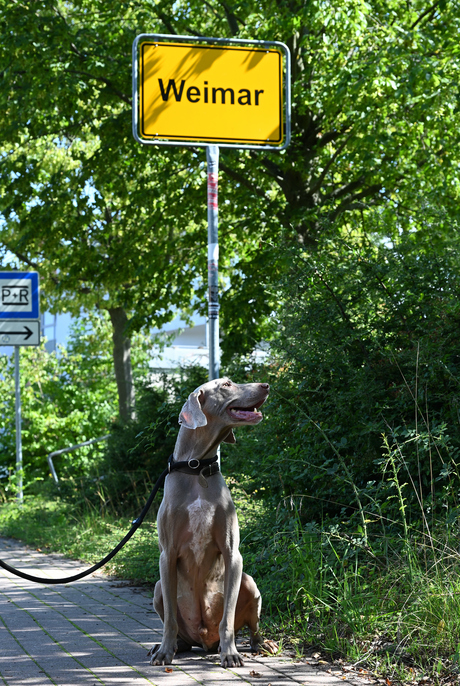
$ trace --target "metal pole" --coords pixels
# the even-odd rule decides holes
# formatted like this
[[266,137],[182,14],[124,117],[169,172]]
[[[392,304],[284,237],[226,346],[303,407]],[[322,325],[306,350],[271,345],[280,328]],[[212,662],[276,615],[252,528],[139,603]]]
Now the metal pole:
[[209,356],[209,381],[219,378],[220,367],[219,342],[219,307],[218,284],[218,262],[219,256],[218,233],[218,184],[219,146],[207,146],[207,195],[208,229],[208,283],[209,293],[208,308],[209,330],[208,342]]
[[23,467],[22,454],[21,421],[21,408],[20,385],[19,354],[20,346],[15,346],[15,395],[16,417],[16,472],[18,477],[17,486],[17,500],[21,505],[23,502],[23,478],[22,471]]

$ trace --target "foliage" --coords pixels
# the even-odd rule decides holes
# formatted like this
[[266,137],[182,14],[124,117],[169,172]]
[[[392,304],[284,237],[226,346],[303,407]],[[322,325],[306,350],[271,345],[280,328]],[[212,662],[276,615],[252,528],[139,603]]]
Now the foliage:
[[[266,518],[263,532],[256,526],[251,533],[246,530],[245,551],[245,568],[255,576],[271,621],[276,625],[285,645],[291,644],[299,655],[319,652],[334,659],[342,658],[373,675],[387,678],[392,682],[434,681],[458,673],[458,646],[460,635],[458,588],[459,559],[456,550],[457,525],[446,537],[442,520],[437,520],[434,537],[426,538],[414,529],[410,530],[405,547],[412,557],[412,567],[398,553],[399,541],[386,530],[380,542],[374,537],[367,548],[363,546],[361,533],[346,523],[314,525],[303,522],[301,499],[296,498],[279,508],[275,516]],[[375,556],[374,544],[390,551],[386,560]]]
[[82,305],[121,306],[134,315],[133,328],[173,317],[173,306],[206,308],[205,197],[204,153],[194,150],[141,148],[131,137],[131,44],[136,35],[147,30],[171,34],[228,36],[285,41],[293,52],[293,142],[284,154],[222,150],[220,200],[223,327],[229,334],[223,343],[226,356],[251,349],[266,333],[266,320],[276,303],[258,287],[269,267],[277,279],[287,264],[273,248],[281,239],[290,245],[300,241],[309,250],[321,235],[325,217],[335,220],[376,205],[390,205],[409,217],[415,191],[440,198],[454,215],[458,206],[458,3],[441,1],[427,8],[421,0],[411,3],[347,0],[339,6],[325,2],[236,2],[232,5],[213,0],[205,6],[196,0],[156,3],[45,0],[25,6],[2,0],[0,25],[1,131],[2,242],[5,265],[12,250],[20,264],[33,264],[41,270],[44,295],[48,306],[77,310]]
[[[223,447],[223,466],[239,502],[251,502],[241,536],[247,571],[255,575],[272,618],[290,617],[287,638],[320,646],[324,650],[348,655],[393,680],[401,660],[431,675],[458,668],[458,472],[459,285],[458,242],[459,19],[458,2],[341,2],[234,2],[179,0],[156,3],[44,0],[26,5],[0,0],[0,123],[1,251],[3,266],[33,265],[42,273],[44,304],[54,310],[123,307],[131,317],[131,330],[171,319],[175,307],[206,309],[205,154],[196,150],[141,148],[130,137],[131,40],[145,30],[174,34],[231,36],[288,42],[293,58],[293,141],[281,155],[222,149],[220,193],[222,320],[225,369],[234,379],[271,381],[263,425],[237,433],[237,445]],[[181,402],[203,379],[183,375],[155,389],[143,384],[136,421],[113,425],[108,449],[97,460],[84,451],[58,463],[63,484],[55,509],[57,526],[72,513],[84,520],[77,537],[102,517],[108,532],[119,513],[138,506],[173,446]],[[41,351],[23,351],[24,373],[34,380],[24,388],[24,449],[31,476],[43,477],[47,451],[105,432],[114,414],[114,383],[109,371],[105,329],[99,340],[79,336],[74,353],[48,357]],[[3,463],[10,467],[13,453],[11,368],[4,358],[0,375],[0,412],[4,423],[0,451]],[[264,369],[230,356],[247,352],[262,338],[271,339],[272,360]],[[10,502],[4,532],[26,535],[28,512],[19,518]],[[139,552],[139,569],[124,572],[151,580],[155,577],[147,552]],[[69,540],[56,543],[70,554],[88,554]],[[42,508],[29,516],[37,523],[48,516]],[[102,529],[95,545],[112,543]]]
[[146,485],[144,499],[167,464],[169,456],[173,451],[178,431],[178,417],[182,406],[190,392],[207,380],[207,371],[201,366],[177,369],[177,374],[169,377],[163,376],[161,386],[153,385],[149,382],[140,388],[136,420],[128,423],[115,422],[112,426],[111,434],[104,452],[101,469],[105,476],[104,486],[106,498],[117,511],[125,511],[133,506],[134,497],[139,500],[133,484]]
[[[368,218],[365,235],[351,222],[341,236],[325,231],[315,254],[290,253],[292,273],[271,290],[281,304],[269,364],[262,368],[249,359],[236,359],[226,370],[235,381],[270,381],[272,386],[261,426],[236,431],[237,444],[223,447],[223,469],[240,513],[244,570],[253,575],[264,597],[265,627],[301,654],[318,650],[331,657],[341,656],[392,682],[426,679],[440,680],[457,671],[460,636],[458,597],[458,435],[456,422],[458,363],[457,327],[458,275],[458,227],[433,207],[425,206],[409,225],[390,226],[393,242],[380,240],[381,229]],[[192,368],[156,387],[143,389],[137,424],[116,427],[103,463],[108,479],[67,479],[51,515],[37,498],[20,520],[12,503],[2,508],[2,532],[20,535],[92,561],[121,538],[120,513],[136,513],[175,440],[179,409],[189,392],[204,381],[205,370]],[[133,555],[114,562],[111,571],[151,583],[157,579],[157,553],[152,551],[150,523],[145,536],[133,543]],[[69,504],[76,521],[73,538],[53,543],[54,531]],[[92,529],[97,532],[91,542],[85,538]],[[51,527],[43,527],[43,518],[51,521]]]
[[[344,657],[366,671],[395,683],[421,681],[430,683],[458,673],[458,645],[460,641],[458,569],[458,522],[446,530],[442,520],[437,521],[431,536],[410,527],[402,549],[413,558],[410,567],[401,553],[400,537],[385,526],[380,540],[375,536],[364,546],[361,533],[353,522],[324,522],[318,525],[304,521],[301,497],[288,498],[275,509],[268,502],[247,494],[238,478],[231,476],[227,478],[237,508],[241,531],[241,546],[245,571],[255,578],[264,601],[263,634],[281,640],[284,648],[294,648],[298,656],[319,653],[327,659]],[[131,518],[121,518],[113,508],[102,509],[87,502],[85,507],[76,509],[60,498],[26,498],[23,509],[12,502],[0,508],[0,530],[3,535],[16,536],[48,552],[58,551],[93,564],[119,541],[129,527]],[[159,579],[155,528],[150,517],[127,546],[108,564],[107,571],[122,578],[152,584]],[[386,548],[387,556],[376,554]]]
[[91,506],[103,512],[122,514],[143,506],[155,482],[167,464],[168,457],[172,453],[177,436],[179,412],[188,394],[207,380],[207,372],[203,367],[192,367],[177,369],[177,374],[169,377],[163,376],[160,384],[152,384],[151,379],[144,379],[139,385],[136,418],[129,422],[114,421],[111,425],[109,438],[101,449],[100,459],[81,474],[68,471],[59,486],[59,496],[77,508]]
[[162,471],[174,447],[178,431],[178,417],[183,404],[192,391],[207,380],[208,374],[206,369],[200,366],[188,366],[177,369],[175,374],[162,376],[160,385],[153,385],[150,380],[142,389],[136,420],[129,425],[116,425],[107,446],[106,456],[107,464],[111,469],[133,471],[137,469],[157,470]]
[[[152,7],[135,8],[129,3],[109,5],[78,0],[72,3],[44,2],[26,9],[5,3],[2,9],[2,38],[9,41],[9,26],[15,25],[16,39],[0,55],[0,62],[4,67],[5,92],[15,93],[7,106],[13,127],[6,123],[0,140],[4,151],[0,173],[4,191],[2,237],[4,260],[38,269],[42,276],[42,295],[48,309],[78,312],[81,306],[107,309],[122,307],[132,316],[131,327],[160,326],[174,317],[178,306],[186,313],[196,298],[194,284],[198,283],[202,297],[206,286],[201,278],[206,269],[206,201],[204,157],[200,160],[196,151],[169,150],[159,153],[138,145],[131,136],[131,42],[146,23],[152,28]],[[222,250],[222,266],[229,263],[233,253]],[[27,59],[20,45],[23,41],[32,46]],[[245,227],[234,229],[241,247]]]
[[[109,324],[105,316],[88,316],[74,321],[66,348],[60,347],[56,353],[48,353],[43,344],[36,348],[22,348],[20,352],[20,365],[23,459],[26,475],[25,484],[30,486],[36,478],[48,476],[47,454],[107,434],[116,416],[116,389],[108,334]],[[1,415],[0,462],[3,468],[3,478],[15,469],[15,414],[14,359],[3,354],[0,358],[0,411]],[[102,455],[100,443],[55,458],[54,461],[59,477],[80,476],[93,470]],[[135,367],[138,375],[145,376],[148,359],[145,347],[146,343],[141,337],[137,337],[135,352]]]
[[[392,502],[381,478],[388,451],[396,443],[405,445],[405,456],[400,469],[416,483],[416,490],[427,511],[458,507],[454,490],[447,487],[458,478],[458,405],[459,349],[458,326],[459,308],[458,229],[455,223],[446,224],[443,215],[427,206],[422,217],[392,243],[379,241],[380,226],[370,226],[364,237],[352,223],[342,237],[325,234],[316,254],[293,254],[291,273],[278,287],[267,285],[281,304],[271,348],[275,354],[272,367],[255,371],[251,376],[271,381],[273,390],[265,406],[266,419],[256,432],[243,436],[234,468],[254,477],[251,489],[263,488],[275,497],[301,493],[311,500],[304,505],[305,517],[317,518],[321,512],[338,514],[342,508],[361,508],[362,501],[373,511],[377,502],[390,508]],[[419,511],[415,490],[410,497],[409,507]],[[382,433],[388,436],[389,449],[383,444]],[[449,490],[449,502],[444,496],[444,489]]]

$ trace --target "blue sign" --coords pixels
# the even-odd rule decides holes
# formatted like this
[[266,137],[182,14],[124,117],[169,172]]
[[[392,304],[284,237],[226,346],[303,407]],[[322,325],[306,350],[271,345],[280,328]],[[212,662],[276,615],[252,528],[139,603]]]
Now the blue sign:
[[15,319],[39,319],[39,276],[37,272],[0,272],[0,320]]

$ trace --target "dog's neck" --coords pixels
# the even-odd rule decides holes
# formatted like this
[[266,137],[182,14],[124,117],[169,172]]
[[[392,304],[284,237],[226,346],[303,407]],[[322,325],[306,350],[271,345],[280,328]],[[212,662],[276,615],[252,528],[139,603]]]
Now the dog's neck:
[[174,461],[181,461],[188,460],[192,458],[203,459],[211,457],[215,455],[221,443],[229,432],[229,427],[215,427],[211,432],[209,426],[202,427],[192,430],[181,426],[175,446],[174,451]]

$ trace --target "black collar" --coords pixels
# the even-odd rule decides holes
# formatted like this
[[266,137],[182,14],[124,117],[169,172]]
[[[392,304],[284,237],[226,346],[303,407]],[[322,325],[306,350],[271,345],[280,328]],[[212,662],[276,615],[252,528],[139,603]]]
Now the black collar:
[[182,473],[199,476],[199,484],[206,488],[208,485],[205,477],[208,477],[220,471],[217,454],[210,458],[202,459],[192,458],[187,461],[174,461],[174,455],[170,454],[168,461],[168,470],[170,474],[173,471],[179,471]]

